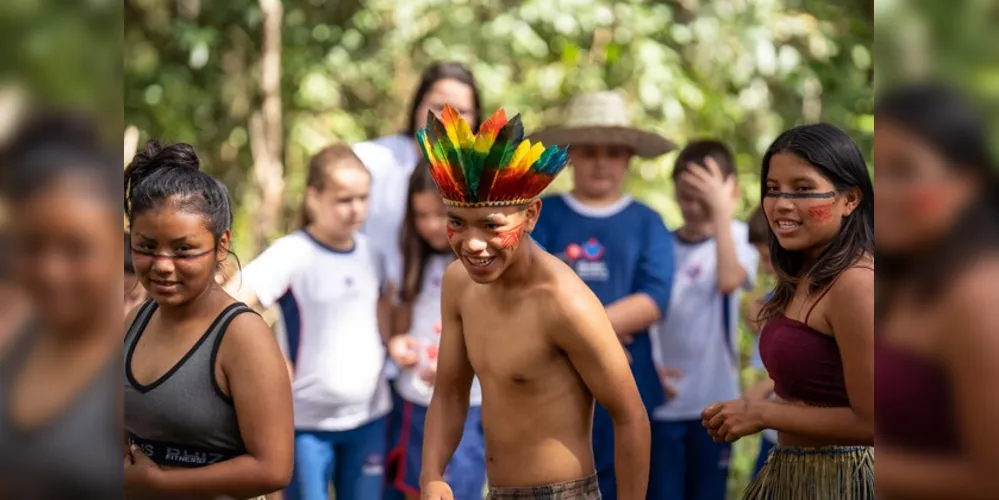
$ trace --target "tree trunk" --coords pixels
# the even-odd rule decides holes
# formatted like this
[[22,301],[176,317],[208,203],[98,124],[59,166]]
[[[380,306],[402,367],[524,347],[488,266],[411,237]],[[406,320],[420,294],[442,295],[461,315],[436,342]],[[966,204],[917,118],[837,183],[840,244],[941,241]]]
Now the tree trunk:
[[249,126],[251,152],[253,157],[253,182],[258,193],[260,202],[253,214],[253,234],[251,251],[255,254],[269,242],[280,230],[283,207],[284,181],[283,170],[283,133],[281,91],[281,55],[283,7],[280,0],[259,0],[262,13],[262,38],[260,91],[261,95],[261,108],[251,115]]

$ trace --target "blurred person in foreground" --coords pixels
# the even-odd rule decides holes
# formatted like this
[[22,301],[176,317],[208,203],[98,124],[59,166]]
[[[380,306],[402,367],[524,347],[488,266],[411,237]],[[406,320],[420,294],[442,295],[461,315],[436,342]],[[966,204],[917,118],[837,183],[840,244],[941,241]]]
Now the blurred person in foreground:
[[[572,192],[542,198],[544,206],[532,236],[543,248],[549,249],[566,263],[600,300],[615,332],[625,347],[630,359],[630,368],[648,413],[665,402],[664,388],[656,369],[649,329],[663,317],[669,303],[674,282],[674,249],[672,236],[656,211],[624,193],[624,186],[633,157],[655,158],[672,150],[676,146],[662,135],[633,126],[623,94],[612,91],[579,94],[570,101],[561,124],[534,133],[529,139],[560,146],[570,146],[568,151],[573,181]],[[614,421],[607,409],[597,404],[594,415],[593,447],[601,494],[607,500],[616,499]],[[657,477],[655,472],[650,479],[650,491],[654,489]]]
[[883,267],[879,273],[878,335],[876,345],[878,418],[876,428],[879,496],[886,499],[999,499],[999,435],[994,428],[999,419],[999,402],[994,389],[999,380],[999,176],[982,118],[974,107],[954,89],[933,82],[897,88],[882,95],[875,104],[876,127],[875,131],[877,251]]
[[15,326],[0,353],[0,497],[15,499],[105,499],[120,496],[122,447],[120,413],[121,293],[121,211],[120,158],[106,150],[95,133],[96,125],[85,117],[48,111],[28,117],[2,155],[3,191],[10,203],[9,226],[12,283],[23,291],[34,314]]
[[232,202],[225,184],[200,170],[200,162],[192,146],[181,143],[164,146],[152,141],[130,163],[124,174],[124,206],[131,230],[131,247],[137,276],[151,297],[125,319],[124,411],[125,437],[130,446],[124,457],[124,489],[127,498],[253,498],[277,491],[289,484],[294,460],[291,387],[284,359],[266,323],[247,306],[226,293],[214,277],[222,262],[230,258]]
[[508,121],[502,109],[485,122],[476,137],[454,108],[445,107],[442,121],[429,114],[428,125],[418,136],[448,212],[448,240],[459,261],[448,266],[443,279],[441,336],[436,384],[426,419],[421,490],[426,500],[453,499],[450,487],[443,481],[444,470],[461,439],[474,375],[478,375],[482,390],[482,415],[491,499],[600,499],[592,447],[594,399],[606,408],[615,424],[619,499],[645,499],[649,470],[649,422],[623,349],[599,300],[569,267],[543,250],[528,236],[537,222],[542,203],[537,197],[566,165],[567,151],[523,141],[523,129],[519,115]]
[[795,127],[781,134],[768,149],[762,161],[762,202],[771,230],[770,251],[778,279],[773,293],[762,309],[761,357],[774,384],[777,401],[756,401],[744,398],[710,405],[703,412],[703,423],[713,438],[730,442],[765,429],[777,429],[779,442],[764,467],[749,486],[743,498],[754,500],[778,498],[828,500],[872,498],[874,485],[873,455],[874,429],[874,318],[873,189],[865,161],[855,142],[843,131],[826,123]]

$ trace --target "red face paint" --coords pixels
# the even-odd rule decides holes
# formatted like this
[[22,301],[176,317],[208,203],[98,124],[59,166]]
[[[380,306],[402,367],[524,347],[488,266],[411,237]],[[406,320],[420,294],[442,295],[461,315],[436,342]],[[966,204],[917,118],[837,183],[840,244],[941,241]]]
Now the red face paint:
[[831,220],[833,216],[832,211],[834,204],[832,203],[828,203],[826,204],[818,205],[808,208],[808,212],[811,219],[817,222],[823,223]]
[[525,224],[522,223],[506,231],[502,231],[498,233],[501,238],[501,246],[505,249],[507,249],[518,245],[521,238],[524,233]]
[[918,189],[913,189],[908,198],[909,203],[914,209],[920,213],[925,214],[935,213],[940,209],[943,198],[939,190],[928,188],[922,188]]
[[447,239],[449,243],[453,240],[453,239],[455,232],[450,226],[446,226]]

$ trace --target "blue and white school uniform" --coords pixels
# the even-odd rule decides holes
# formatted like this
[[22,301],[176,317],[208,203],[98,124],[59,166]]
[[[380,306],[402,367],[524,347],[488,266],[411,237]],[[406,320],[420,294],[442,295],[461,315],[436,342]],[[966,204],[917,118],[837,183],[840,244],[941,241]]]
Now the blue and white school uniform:
[[[652,472],[648,496],[649,500],[668,499],[725,500],[731,443],[714,443],[702,425],[701,414],[712,403],[740,398],[738,378],[739,366],[737,343],[740,302],[740,293],[722,294],[717,285],[717,244],[714,238],[696,242],[685,241],[676,237],[676,278],[668,311],[664,319],[654,330],[657,362],[679,370],[684,376],[676,381],[677,396],[652,411]],[[738,261],[748,275],[743,287],[750,290],[754,285],[759,256],[757,251],[748,241],[748,226],[740,220],[731,225]]]
[[241,272],[241,285],[252,291],[264,307],[280,305],[286,338],[279,342],[294,369],[292,385],[296,434],[294,478],[286,493],[292,499],[327,499],[328,483],[333,481],[338,500],[368,500],[380,497],[383,483],[386,436],[386,416],[392,408],[388,385],[383,373],[386,353],[377,323],[377,306],[381,285],[377,264],[367,238],[359,234],[354,237],[354,247],[346,252],[329,248],[302,230],[278,240]]
[[[532,236],[540,245],[566,262],[589,287],[605,306],[632,294],[643,293],[651,297],[661,311],[665,311],[669,303],[672,288],[674,263],[672,237],[659,214],[650,208],[626,196],[610,206],[595,208],[584,205],[569,194],[545,197],[541,213]],[[631,369],[647,412],[664,402],[665,396],[655,365],[649,336],[645,331],[635,334],[632,342],[625,346],[632,359]],[[603,500],[617,499],[616,478],[614,468],[614,442],[613,421],[605,408],[597,404],[594,415],[593,446],[600,490]]]
[[[396,389],[403,400],[401,433],[394,449],[389,455],[389,461],[395,461],[395,476],[393,484],[398,490],[419,494],[419,478],[422,467],[424,428],[427,411],[434,389],[420,377],[420,371],[435,359],[441,331],[441,287],[445,269],[455,259],[450,255],[434,255],[427,260],[421,292],[413,304],[411,326],[408,334],[420,343],[420,360],[417,366],[401,372],[395,382]],[[445,479],[451,487],[456,500],[481,500],[486,479],[485,444],[481,418],[481,388],[477,376],[473,381],[470,396],[470,405],[461,440],[445,472]]]

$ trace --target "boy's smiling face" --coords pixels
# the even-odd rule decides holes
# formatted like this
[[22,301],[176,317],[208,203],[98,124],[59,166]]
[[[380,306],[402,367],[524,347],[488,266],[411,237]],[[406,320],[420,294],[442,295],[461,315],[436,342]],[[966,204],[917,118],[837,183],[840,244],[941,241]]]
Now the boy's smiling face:
[[464,265],[471,278],[478,283],[489,283],[499,278],[505,269],[511,265],[525,237],[533,230],[540,212],[541,200],[534,200],[528,204],[519,206],[467,208],[448,207],[448,239],[452,249]]

